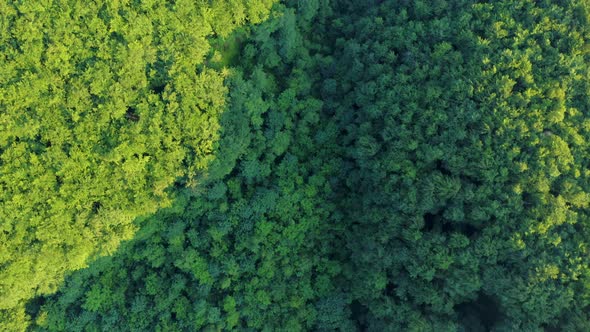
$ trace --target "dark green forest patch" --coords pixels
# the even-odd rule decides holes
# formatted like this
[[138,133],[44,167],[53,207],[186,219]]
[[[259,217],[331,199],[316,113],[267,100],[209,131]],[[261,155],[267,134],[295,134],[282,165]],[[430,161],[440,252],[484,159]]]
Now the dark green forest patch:
[[246,28],[241,28],[225,38],[217,38],[212,43],[212,51],[207,60],[211,67],[219,70],[225,67],[230,67],[239,65],[239,58],[244,46],[244,42],[248,37],[250,31]]

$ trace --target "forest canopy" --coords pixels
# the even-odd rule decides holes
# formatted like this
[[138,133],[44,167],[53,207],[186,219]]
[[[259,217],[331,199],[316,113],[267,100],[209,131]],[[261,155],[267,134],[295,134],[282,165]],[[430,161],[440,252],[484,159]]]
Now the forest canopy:
[[590,21],[588,1],[352,0],[73,1],[53,0],[0,3],[0,282],[0,329],[10,331],[219,331],[223,330],[270,331],[590,331],[590,114]]

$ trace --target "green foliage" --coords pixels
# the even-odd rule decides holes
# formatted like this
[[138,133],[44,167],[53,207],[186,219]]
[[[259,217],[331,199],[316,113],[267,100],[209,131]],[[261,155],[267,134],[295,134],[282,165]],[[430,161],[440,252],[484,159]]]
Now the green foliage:
[[[333,79],[349,93],[342,95],[330,86],[336,108],[335,119],[349,132],[350,144],[346,152],[359,168],[348,179],[349,200],[343,200],[339,210],[349,211],[353,235],[345,246],[353,256],[350,280],[352,296],[366,307],[366,326],[372,331],[391,326],[423,330],[455,329],[451,323],[455,317],[481,321],[485,329],[526,330],[560,326],[571,319],[570,312],[584,313],[580,277],[588,272],[583,230],[586,217],[585,206],[587,142],[581,109],[585,109],[585,75],[588,71],[585,47],[589,30],[585,19],[574,13],[586,10],[585,4],[574,2],[560,5],[547,2],[500,2],[473,5],[459,1],[424,8],[419,1],[404,7],[392,1],[368,9],[364,17],[346,21],[341,17],[344,37],[335,40],[334,58],[340,59]],[[488,297],[486,310],[501,312],[488,321],[481,313],[466,313],[477,298]],[[390,279],[388,287],[396,293],[375,293],[381,285],[353,281],[384,274]],[[347,117],[351,109],[357,110],[354,117]]]
[[[584,1],[410,1],[292,0],[271,7],[273,1],[213,1],[194,3],[178,0],[173,3],[111,4],[72,7],[68,14],[38,5],[5,5],[0,39],[4,56],[0,84],[2,164],[2,257],[2,328],[59,331],[97,330],[407,331],[586,331],[590,326],[589,198],[590,128],[588,118],[589,5]],[[43,38],[32,32],[45,22],[55,24]],[[88,267],[71,273],[58,289],[63,272],[81,268],[91,259]],[[64,25],[69,16],[80,15],[85,19]]]
[[[202,67],[210,48],[208,37],[214,34],[226,35],[237,26],[249,20],[259,22],[268,12],[271,1],[239,2],[244,12],[238,20],[222,9],[230,6],[237,10],[238,1],[216,1],[212,6],[177,0],[173,6],[164,2],[103,2],[50,1],[9,3],[2,4],[0,75],[0,154],[0,229],[0,310],[15,310],[31,297],[55,292],[66,272],[84,267],[89,259],[97,255],[113,253],[121,240],[130,239],[135,231],[133,220],[170,204],[170,196],[166,191],[179,177],[191,182],[199,181],[214,158],[213,151],[219,136],[219,117],[225,108],[227,90],[223,84],[223,73]],[[92,295],[86,302],[86,308],[97,310],[98,297]]]

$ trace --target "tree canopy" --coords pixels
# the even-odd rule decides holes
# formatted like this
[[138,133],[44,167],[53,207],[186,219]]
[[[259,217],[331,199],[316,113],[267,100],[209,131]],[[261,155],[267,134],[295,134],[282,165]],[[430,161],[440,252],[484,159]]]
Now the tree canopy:
[[552,1],[390,0],[186,1],[98,2],[55,1],[2,4],[0,23],[0,185],[0,267],[0,327],[7,330],[72,331],[217,331],[226,330],[269,331],[585,331],[590,329],[590,209],[590,120],[589,116],[590,5],[584,0]]
[[0,53],[0,122],[2,130],[0,136],[0,221],[0,311],[22,306],[24,302],[34,296],[55,292],[65,272],[82,268],[96,255],[113,253],[121,240],[130,239],[134,232],[133,220],[170,204],[168,189],[177,181],[194,184],[205,176],[219,136],[219,117],[225,108],[227,89],[223,84],[224,73],[207,67],[205,61],[210,50],[209,36],[226,36],[235,28],[248,22],[259,23],[268,13],[272,1],[216,1],[212,4],[191,1],[159,2],[97,1],[89,4],[79,1],[27,1],[1,4]]

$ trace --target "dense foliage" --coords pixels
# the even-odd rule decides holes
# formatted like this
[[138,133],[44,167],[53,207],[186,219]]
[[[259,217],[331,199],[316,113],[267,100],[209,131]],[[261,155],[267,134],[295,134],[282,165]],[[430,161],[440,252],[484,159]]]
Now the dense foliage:
[[216,1],[211,5],[189,1],[128,3],[116,1],[25,1],[0,3],[0,110],[0,153],[0,219],[0,308],[7,316],[6,310],[23,306],[23,301],[35,295],[55,292],[66,271],[83,268],[89,256],[114,252],[120,240],[131,238],[134,228],[132,221],[138,216],[152,213],[170,203],[165,191],[177,179],[194,182],[212,160],[214,147],[218,139],[219,117],[224,108],[226,92],[223,82],[224,73],[212,70],[203,65],[210,47],[207,38],[213,35],[226,36],[237,26],[249,21],[258,22],[268,14],[272,1]]
[[195,2],[110,2],[82,6],[55,1],[48,5],[2,5],[0,57],[1,195],[0,307],[2,328],[60,331],[302,330],[387,331],[585,331],[590,329],[590,223],[589,118],[590,5],[586,1],[301,0],[272,5],[272,1],[214,1]]

